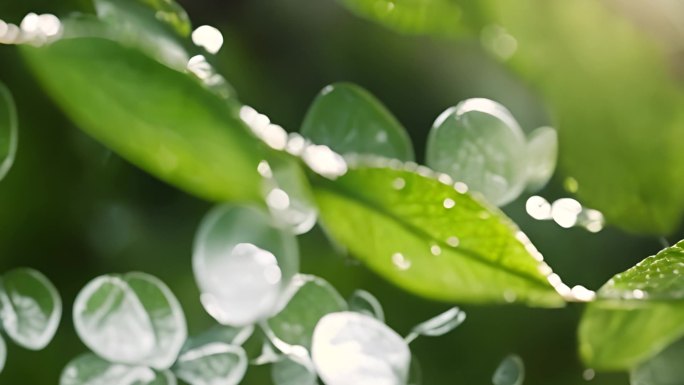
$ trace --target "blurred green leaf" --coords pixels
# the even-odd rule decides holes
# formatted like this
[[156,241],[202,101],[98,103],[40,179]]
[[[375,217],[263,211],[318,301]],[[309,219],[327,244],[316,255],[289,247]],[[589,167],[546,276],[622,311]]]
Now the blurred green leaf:
[[314,329],[319,320],[327,314],[347,310],[346,302],[330,283],[319,277],[301,274],[294,277],[285,296],[289,296],[287,304],[279,313],[267,320],[267,325],[275,337],[290,345],[298,345],[310,348]]
[[47,346],[52,339],[59,325],[62,313],[62,303],[58,291],[50,281],[41,273],[35,270],[27,268],[17,268],[3,274],[0,286],[0,316],[3,328],[12,341],[28,349],[39,350]]
[[320,92],[308,110],[301,129],[301,134],[317,144],[326,145],[340,154],[369,154],[409,161],[414,159],[412,143],[405,129],[389,111],[372,95],[367,91],[356,85],[347,83],[337,83],[326,87]]
[[0,82],[0,180],[2,180],[9,171],[13,164],[17,148],[18,140],[18,127],[16,109],[13,98],[10,92],[2,82]]
[[656,255],[647,258],[632,268],[615,276],[598,291],[596,301],[588,305],[579,328],[580,352],[585,363],[592,368],[609,370],[620,369],[628,369],[651,357],[675,341],[684,336],[684,272],[684,240],[672,247],[663,250]]
[[680,340],[661,352],[657,355],[632,370],[630,376],[630,385],[684,385],[684,367],[682,363],[684,360],[684,340]]
[[163,371],[159,372],[144,366],[131,366],[114,363],[111,363],[91,353],[87,353],[81,355],[70,361],[64,369],[60,378],[59,385],[107,385],[176,385],[176,378],[168,371]]
[[[589,0],[525,0],[521,2],[490,0],[482,2],[435,0],[410,1],[384,0],[339,0],[355,12],[408,33],[430,33],[442,36],[461,36],[465,32],[481,36],[484,47],[519,73],[533,87],[539,91],[555,115],[560,138],[560,165],[565,174],[579,181],[579,197],[588,205],[604,212],[609,222],[629,231],[659,235],[672,232],[681,221],[684,204],[684,154],[679,145],[684,141],[684,93],[674,77],[674,59],[667,47],[620,14],[620,6]],[[639,14],[638,6],[648,10],[651,4],[631,5],[631,13]],[[452,33],[442,33],[447,27]]]
[[438,300],[486,303],[518,302],[536,306],[563,306],[563,299],[549,282],[550,268],[542,261],[535,259],[541,257],[526,237],[504,214],[464,192],[462,185],[445,184],[444,174],[438,179],[420,174],[432,175],[430,170],[421,167],[416,173],[398,162],[395,169],[389,167],[393,162],[382,161],[370,162],[364,161],[352,166],[345,175],[334,181],[314,179],[314,190],[319,206],[322,223],[334,239],[349,249],[351,253],[380,275],[410,292]]
[[318,383],[317,380],[318,378],[315,372],[310,368],[286,357],[279,361],[274,363],[272,367],[272,379],[274,385],[314,385]]
[[43,48],[22,47],[22,51],[29,64],[50,94],[73,120],[84,130],[132,162],[156,176],[202,198],[219,201],[260,199],[259,176],[256,169],[264,150],[262,144],[253,137],[238,116],[237,110],[204,88],[189,76],[166,67],[136,50],[124,47],[112,41],[96,38],[78,38],[60,41]]
[[462,7],[458,2],[451,0],[337,0],[357,14],[376,21],[402,32],[421,34],[430,33],[448,37],[462,36],[467,30],[464,25],[468,23]]

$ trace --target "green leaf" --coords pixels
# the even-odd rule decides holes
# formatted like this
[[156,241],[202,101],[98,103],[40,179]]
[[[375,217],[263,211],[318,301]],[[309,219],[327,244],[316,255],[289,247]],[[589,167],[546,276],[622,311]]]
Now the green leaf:
[[446,110],[436,119],[430,131],[426,152],[426,164],[437,171],[446,173],[456,180],[467,183],[471,190],[479,192],[489,201],[499,206],[505,205],[518,197],[525,187],[527,174],[526,141],[522,130],[512,114],[502,105],[492,100],[481,98],[471,98],[463,101],[456,106]]
[[357,14],[376,21],[402,32],[420,34],[427,33],[451,37],[463,35],[467,30],[463,25],[469,22],[464,15],[462,5],[452,0],[337,0]]
[[131,366],[109,362],[91,353],[87,353],[79,356],[69,362],[63,370],[60,379],[59,385],[176,385],[176,378],[168,371],[163,371],[159,372],[144,366]]
[[237,108],[232,107],[189,76],[166,67],[140,52],[105,39],[95,38],[76,38],[60,41],[43,48],[23,47],[24,56],[49,93],[81,128],[132,162],[160,178],[202,198],[219,201],[232,200],[260,200],[259,175],[255,172],[265,147],[248,132],[247,128],[239,118]]
[[295,276],[287,290],[290,292],[285,306],[278,314],[267,320],[266,324],[275,337],[290,345],[298,345],[310,348],[314,329],[319,320],[327,314],[347,310],[346,302],[330,283],[319,277],[300,274]]
[[579,328],[580,352],[585,363],[592,368],[610,370],[628,369],[653,356],[678,339],[684,337],[684,247],[684,241],[672,247],[663,250],[656,255],[647,258],[632,268],[615,276],[597,292],[597,300],[587,306]]
[[552,283],[566,294],[569,290],[542,260],[541,256],[523,233],[500,211],[466,193],[467,187],[460,182],[455,184],[445,175],[436,176],[426,167],[415,167],[391,161],[363,162],[350,165],[347,173],[335,180],[314,179],[313,184],[323,224],[332,237],[373,270],[388,280],[413,293],[438,300],[483,303],[519,302],[537,306],[563,306],[563,299]]
[[28,349],[35,350],[43,349],[52,339],[59,325],[62,313],[62,303],[59,294],[53,284],[42,274],[35,270],[27,268],[17,268],[2,275],[0,287],[0,316],[3,328],[12,341]]
[[369,154],[408,161],[414,159],[412,143],[405,129],[387,109],[372,95],[367,91],[353,84],[345,83],[337,83],[324,88],[316,98],[308,110],[301,129],[301,134],[317,144],[326,145],[340,154]]
[[522,359],[516,355],[509,355],[504,359],[496,370],[492,378],[492,383],[495,385],[522,385],[524,380],[524,365]]
[[2,82],[0,82],[0,181],[4,178],[14,163],[18,141],[18,127],[16,109],[13,98],[10,92]]
[[79,292],[74,304],[73,313],[74,325],[77,333],[86,346],[102,357],[113,362],[135,365],[144,365],[164,370],[173,364],[187,336],[186,322],[181,306],[173,294],[164,283],[152,276],[142,273],[132,272],[122,276],[114,275],[103,275],[92,280]]
[[273,364],[271,373],[273,382],[276,385],[316,385],[318,377],[313,369],[301,364],[295,360],[286,357]]
[[684,385],[684,367],[682,363],[684,359],[684,340],[680,340],[667,348],[654,357],[642,364],[632,370],[630,374],[630,385]]

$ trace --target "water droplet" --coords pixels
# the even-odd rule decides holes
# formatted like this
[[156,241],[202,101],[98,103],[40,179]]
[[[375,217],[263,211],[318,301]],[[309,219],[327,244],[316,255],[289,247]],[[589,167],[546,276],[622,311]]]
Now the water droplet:
[[437,256],[441,255],[442,250],[441,247],[435,244],[430,247],[430,252],[435,256]]
[[194,30],[192,33],[191,38],[194,44],[200,47],[203,47],[208,52],[212,54],[216,54],[221,48],[223,44],[224,40],[222,35],[220,31],[214,27],[207,25],[202,25]]
[[165,284],[154,277],[143,273],[129,273],[123,276],[105,275],[94,279],[83,288],[75,300],[73,315],[76,330],[82,341],[95,353],[112,362],[136,365],[142,364],[159,369],[166,369],[174,362],[187,336],[185,319],[179,303]]
[[503,296],[504,294],[504,298],[505,302],[509,303],[513,303],[517,299],[517,295],[514,291],[510,290],[505,290]]
[[453,208],[454,207],[456,203],[453,199],[449,198],[445,198],[447,199],[444,199],[443,204],[444,208],[449,209]]
[[220,342],[213,342],[183,352],[179,357],[173,368],[173,371],[177,377],[186,382],[193,385],[238,385],[243,378],[246,372],[248,364],[246,354],[243,348]]
[[217,73],[214,67],[209,63],[204,55],[195,55],[188,60],[185,67],[187,71],[193,75],[209,90],[220,97],[226,99],[232,96],[234,92],[223,76]]
[[158,372],[148,367],[142,366],[131,366],[109,362],[91,353],[87,353],[79,356],[68,363],[62,372],[59,384],[62,385],[176,385],[176,378],[168,371]]
[[453,247],[458,247],[460,243],[460,241],[458,237],[454,236],[450,236],[446,241],[448,245],[452,246]]
[[286,192],[278,188],[274,188],[267,196],[266,199],[266,203],[271,207],[276,210],[286,210],[290,206],[290,202],[289,197]]
[[552,203],[551,210],[551,214],[554,221],[563,228],[572,228],[577,222],[578,217],[582,210],[581,204],[577,201],[571,198],[561,198]]
[[273,176],[269,163],[264,160],[261,160],[258,165],[257,170],[262,177],[267,178],[272,178]]
[[36,350],[43,349],[52,340],[60,321],[62,309],[62,304],[57,290],[47,278],[39,272],[28,268],[20,268],[9,271],[3,275],[0,287],[0,301],[1,305],[0,316],[4,330],[11,339],[19,345],[29,349]]
[[528,198],[526,202],[526,210],[528,214],[533,218],[537,220],[545,220],[552,219],[551,204],[547,200],[542,197],[534,195]]
[[491,25],[483,28],[481,35],[481,40],[484,47],[493,54],[503,60],[509,59],[517,51],[518,45],[517,39],[507,32],[505,28],[497,25]]
[[330,179],[335,179],[343,175],[347,172],[347,165],[343,157],[333,151],[329,147],[322,145],[307,145],[302,154],[302,158],[307,165],[315,172]]
[[595,375],[595,371],[592,369],[587,369],[583,371],[582,376],[585,381],[590,381],[594,379]]
[[635,299],[643,299],[646,297],[646,293],[644,291],[637,289],[632,291],[632,297]]
[[456,182],[454,185],[454,190],[461,194],[464,194],[468,192],[468,185],[462,182]]
[[204,218],[196,236],[193,257],[193,268],[196,280],[202,293],[201,300],[206,310],[222,324],[238,326],[247,325],[272,316],[277,310],[275,306],[278,302],[284,289],[298,269],[299,260],[297,244],[293,235],[272,225],[270,216],[262,210],[248,206],[221,205],[215,208]]
[[411,356],[406,342],[395,332],[384,324],[369,316],[354,312],[342,312],[325,315],[316,326],[313,339],[312,358],[318,373],[325,384],[330,385],[341,385],[356,384],[360,385],[381,384],[406,384]]
[[586,288],[580,285],[575,285],[571,290],[571,294],[575,300],[582,302],[588,302],[592,301],[597,297],[594,291],[586,289]]
[[398,177],[399,178],[395,178],[392,183],[392,187],[396,190],[401,190],[406,186],[406,182],[404,178]]
[[395,266],[401,270],[407,270],[410,268],[411,264],[410,260],[406,259],[403,254],[399,253],[396,253],[392,255],[392,261]]
[[354,311],[371,316],[377,319],[381,322],[385,322],[384,311],[381,304],[377,298],[367,291],[358,289],[360,290],[355,290],[349,300],[349,307],[351,311]]
[[[4,84],[0,83],[0,181],[6,176],[13,164],[16,154],[18,142],[18,127],[16,109],[13,98],[11,94]],[[2,34],[0,32],[0,42],[2,38]]]
[[[526,182],[526,157],[525,153],[526,141],[521,128],[508,110],[500,104],[488,99],[477,98],[465,100],[454,107],[448,109],[437,118],[430,131],[426,155],[426,163],[435,170],[449,175],[456,180],[464,182],[472,189],[483,194],[486,199],[498,205],[503,205],[515,199],[523,190]],[[461,185],[457,190],[463,189]]]
[[492,378],[493,385],[522,385],[524,380],[524,365],[522,359],[516,355],[509,355],[504,359],[496,370]]

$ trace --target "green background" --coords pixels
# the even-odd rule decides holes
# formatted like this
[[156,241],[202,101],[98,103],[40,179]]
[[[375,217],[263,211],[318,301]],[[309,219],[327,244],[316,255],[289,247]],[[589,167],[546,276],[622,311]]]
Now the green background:
[[[192,240],[199,221],[211,204],[186,195],[135,168],[78,130],[50,101],[28,71],[14,47],[0,46],[0,79],[13,91],[19,111],[20,138],[16,164],[0,185],[0,272],[19,266],[29,266],[41,270],[57,285],[64,300],[65,314],[55,340],[42,352],[29,352],[9,343],[7,367],[0,377],[0,384],[55,384],[65,363],[86,349],[75,334],[70,317],[72,301],[79,289],[95,276],[109,272],[146,271],[164,280],[179,298],[185,310],[191,335],[214,323],[200,306],[191,268]],[[226,41],[217,61],[220,69],[244,101],[290,131],[298,130],[309,104],[323,86],[340,80],[357,83],[380,98],[409,131],[419,160],[423,159],[427,131],[438,114],[468,97],[488,97],[507,105],[526,131],[550,123],[549,114],[533,91],[480,48],[477,41],[453,41],[401,35],[356,17],[332,0],[247,0],[214,1],[182,0],[195,26],[208,23],[221,29]],[[519,354],[526,364],[527,384],[582,384],[582,368],[577,357],[576,328],[582,306],[572,305],[560,310],[529,309],[515,306],[465,306],[468,317],[464,324],[446,337],[420,339],[411,345],[422,365],[424,384],[488,384],[495,367],[509,352]],[[657,238],[629,235],[610,227],[596,235],[580,229],[565,230],[549,222],[535,222],[524,213],[524,196],[504,209],[519,224],[566,283],[596,289],[614,274],[657,252],[662,247]],[[450,306],[412,296],[388,284],[349,257],[335,254],[317,227],[300,239],[303,272],[319,275],[331,281],[345,297],[358,287],[376,294],[385,307],[388,324],[404,335],[415,324]],[[27,12],[66,14],[72,10],[89,11],[89,1],[24,0],[0,2],[0,19],[18,24]],[[568,195],[560,187],[565,176],[560,172],[541,194],[549,200]],[[627,384],[626,374],[597,374],[593,384]],[[266,384],[269,373],[265,369],[251,369],[243,384]],[[682,237],[682,230],[668,238],[672,242]]]

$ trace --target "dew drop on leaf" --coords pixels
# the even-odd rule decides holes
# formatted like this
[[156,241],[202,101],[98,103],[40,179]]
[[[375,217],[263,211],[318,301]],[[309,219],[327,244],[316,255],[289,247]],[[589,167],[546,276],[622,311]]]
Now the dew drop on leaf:
[[243,348],[239,346],[231,345],[220,342],[212,342],[205,345],[185,351],[180,355],[173,369],[176,376],[191,385],[238,385],[246,373],[247,367],[247,360],[245,352]]
[[224,41],[223,36],[219,30],[214,27],[207,25],[203,25],[193,30],[191,37],[194,44],[205,49],[208,53],[214,54],[218,53],[222,46]]
[[370,293],[364,290],[355,290],[349,299],[349,307],[351,311],[353,311],[368,315],[384,323],[385,322],[384,311],[381,304],[377,298]]
[[37,350],[43,349],[52,339],[58,327],[62,312],[62,304],[58,292],[51,282],[42,274],[35,270],[27,268],[18,268],[5,273],[2,277],[0,295],[1,308],[0,313],[3,328],[9,337],[16,343],[28,349]]
[[94,352],[111,362],[127,364],[148,365],[158,369],[166,369],[174,362],[187,336],[185,318],[179,303],[165,284],[152,276],[142,273],[129,273],[123,276],[113,275],[105,275],[94,279],[83,288],[75,300],[73,315],[76,331],[84,343]]
[[267,326],[276,338],[287,344],[303,346],[310,349],[314,329],[321,318],[327,314],[342,311],[347,309],[346,301],[335,289],[332,285],[322,278],[310,275],[297,274],[287,289],[284,299],[288,302],[281,311],[267,321]]
[[465,321],[466,314],[457,307],[453,307],[445,312],[438,315],[415,326],[406,338],[409,343],[419,336],[441,336],[453,330]]
[[477,98],[466,100],[445,111],[436,119],[429,134],[426,155],[426,164],[435,170],[447,174],[455,180],[465,183],[472,190],[479,192],[492,203],[501,206],[517,198],[524,189],[527,173],[526,168],[527,162],[525,153],[526,143],[522,130],[510,112],[500,104],[488,99]]
[[492,383],[495,385],[522,385],[524,380],[524,365],[522,359],[516,355],[509,355],[504,359],[496,370],[492,378]]
[[81,355],[69,362],[62,372],[59,384],[62,385],[176,385],[176,378],[168,371],[159,372],[145,366],[132,366],[121,364],[111,363],[91,353]]
[[320,377],[326,385],[401,385],[406,384],[411,357],[407,343],[395,332],[386,325],[372,317],[354,312],[340,312],[326,315],[319,321],[314,333],[312,352],[313,361]]
[[318,377],[313,369],[301,364],[295,360],[286,357],[276,362],[272,366],[271,374],[274,385],[316,385]]
[[557,132],[554,128],[545,126],[536,129],[529,134],[527,140],[527,190],[531,192],[536,192],[546,185],[554,173],[556,166],[558,151],[558,136]]
[[18,127],[16,109],[13,98],[11,94],[4,84],[0,83],[0,181],[4,178],[14,163],[18,141]]
[[[264,178],[263,184],[265,199],[270,212],[278,224],[289,229],[295,234],[303,234],[311,230],[317,221],[317,211],[312,193],[305,175],[300,165],[289,159],[282,159],[273,159],[269,162],[263,161],[260,165]],[[268,169],[264,169],[267,165]]]
[[196,280],[201,292],[201,300],[205,310],[219,322],[226,325],[241,326],[255,323],[271,316],[277,311],[276,306],[291,278],[298,270],[299,260],[297,243],[292,233],[274,226],[271,217],[264,211],[255,207],[245,206],[222,205],[215,208],[204,218],[196,236],[193,257],[193,268]]

